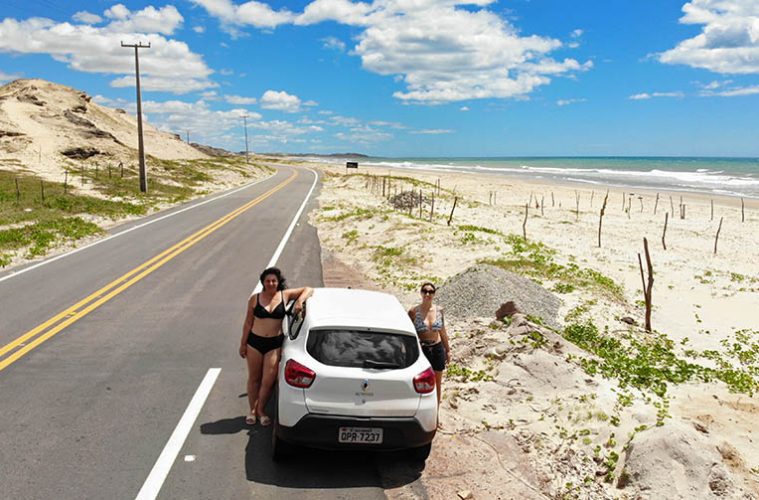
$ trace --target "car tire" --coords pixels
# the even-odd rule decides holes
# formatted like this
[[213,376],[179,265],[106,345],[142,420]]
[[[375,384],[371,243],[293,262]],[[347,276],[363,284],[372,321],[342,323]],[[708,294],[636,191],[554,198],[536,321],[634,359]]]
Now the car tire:
[[420,462],[424,462],[429,456],[431,449],[432,443],[427,443],[429,444],[419,447],[409,449],[407,453],[409,458],[413,461]]

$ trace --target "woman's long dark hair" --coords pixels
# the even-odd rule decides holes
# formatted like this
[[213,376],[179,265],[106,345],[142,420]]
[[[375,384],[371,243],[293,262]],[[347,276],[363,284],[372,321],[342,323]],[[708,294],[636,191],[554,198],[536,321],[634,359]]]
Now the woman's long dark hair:
[[271,267],[264,270],[261,274],[259,278],[262,285],[264,284],[265,277],[269,275],[274,275],[278,281],[278,285],[277,290],[282,290],[286,289],[286,280],[282,273],[280,269],[276,267]]

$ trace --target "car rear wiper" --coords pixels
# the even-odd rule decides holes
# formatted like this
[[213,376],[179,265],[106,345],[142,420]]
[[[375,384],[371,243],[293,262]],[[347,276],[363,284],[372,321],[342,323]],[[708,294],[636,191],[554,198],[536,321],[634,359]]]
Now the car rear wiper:
[[402,366],[396,363],[373,361],[375,360],[363,360],[363,368],[386,369],[397,369]]

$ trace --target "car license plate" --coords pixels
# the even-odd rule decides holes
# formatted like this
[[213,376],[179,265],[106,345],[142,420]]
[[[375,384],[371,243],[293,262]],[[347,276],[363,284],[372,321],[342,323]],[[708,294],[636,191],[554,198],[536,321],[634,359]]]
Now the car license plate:
[[383,429],[379,428],[347,427],[340,427],[338,434],[338,443],[345,443],[377,444],[381,444],[383,440]]

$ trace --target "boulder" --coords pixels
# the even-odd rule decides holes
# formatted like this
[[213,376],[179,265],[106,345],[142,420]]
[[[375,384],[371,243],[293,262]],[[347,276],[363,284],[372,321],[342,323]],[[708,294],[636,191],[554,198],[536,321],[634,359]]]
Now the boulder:
[[495,314],[498,321],[502,320],[506,317],[510,317],[517,313],[521,311],[513,301],[509,301],[502,304],[498,309]]

